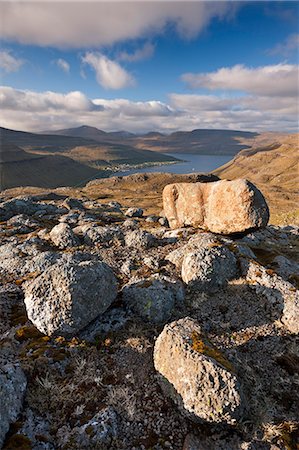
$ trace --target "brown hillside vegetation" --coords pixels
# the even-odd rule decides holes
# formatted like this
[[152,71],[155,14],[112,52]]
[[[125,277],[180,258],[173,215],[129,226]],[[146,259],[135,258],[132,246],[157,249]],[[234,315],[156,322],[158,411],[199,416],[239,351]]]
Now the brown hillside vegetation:
[[234,159],[218,169],[213,173],[221,178],[231,179],[242,178],[246,178],[255,184],[264,194],[270,206],[272,223],[289,222],[298,222],[298,197],[299,175],[299,134],[283,136],[269,144],[241,151]]

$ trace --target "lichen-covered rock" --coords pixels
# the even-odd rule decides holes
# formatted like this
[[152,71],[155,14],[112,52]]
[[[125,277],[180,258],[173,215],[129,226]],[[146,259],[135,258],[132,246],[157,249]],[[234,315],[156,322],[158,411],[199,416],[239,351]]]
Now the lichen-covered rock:
[[79,245],[79,241],[78,239],[73,232],[70,226],[66,223],[61,223],[52,228],[52,229],[50,233],[50,237],[52,241],[55,245],[61,249],[70,248]]
[[69,432],[63,429],[61,430],[60,443],[63,447],[68,448],[72,443],[75,444],[75,448],[86,449],[100,448],[105,449],[111,448],[110,445],[113,439],[117,436],[118,426],[118,421],[116,413],[110,406],[100,411],[85,424],[81,426],[76,426]]
[[208,183],[180,183],[167,185],[163,191],[163,208],[171,228],[178,228],[184,226],[192,226],[209,230],[215,233],[227,234],[241,232],[254,228],[262,227],[267,225],[269,218],[269,210],[266,202],[262,194],[253,184],[248,181],[243,179],[230,181],[224,180]]
[[249,283],[249,287],[255,290],[257,294],[262,295],[267,301],[269,307],[273,312],[274,317],[280,317],[281,321],[290,332],[298,334],[299,332],[299,291],[289,282],[283,279],[271,269],[268,269],[254,261],[242,260],[241,266],[243,275]]
[[147,279],[132,280],[123,287],[122,292],[123,301],[131,310],[144,320],[153,323],[164,323],[170,319],[174,306],[180,304],[184,301],[184,289],[181,282],[172,280],[166,277],[158,276],[153,276]]
[[117,240],[122,241],[123,239],[123,234],[120,228],[118,227],[101,226],[98,226],[94,227],[89,227],[84,235],[84,241],[89,245],[105,243],[107,243],[110,241]]
[[0,361],[0,448],[2,448],[5,436],[9,429],[10,424],[16,421],[22,407],[24,394],[26,389],[27,381],[24,373],[19,364],[13,362],[5,361],[1,356]]
[[70,210],[76,210],[81,211],[85,210],[85,209],[81,200],[73,198],[66,198],[63,203],[62,206],[67,209]]
[[141,208],[131,207],[130,208],[129,207],[125,213],[125,216],[130,217],[137,217],[139,218],[143,216],[143,210]]
[[220,244],[213,246],[213,243],[212,246],[199,248],[195,251],[186,254],[183,260],[182,267],[182,278],[185,283],[199,290],[212,292],[216,290],[221,286],[225,285],[227,281],[237,277],[238,272],[237,261],[233,253],[226,247]]
[[110,267],[102,262],[86,260],[70,256],[62,258],[56,263],[52,265],[32,281],[25,283],[25,301],[28,317],[39,330],[48,335],[56,334],[71,335],[82,329],[99,315],[106,311],[117,295],[117,281]]
[[159,374],[159,379],[163,389],[177,404],[182,412],[194,420],[205,421],[215,423],[235,424],[242,413],[244,407],[240,384],[231,364],[204,336],[197,322],[189,318],[184,318],[166,325],[156,341],[154,351],[154,362],[155,368]]
[[156,238],[150,233],[143,230],[142,230],[136,229],[138,230],[129,231],[125,236],[125,242],[126,246],[130,247],[141,248],[149,248],[155,245],[156,243]]
[[204,248],[209,248],[214,245],[217,245],[222,242],[216,236],[211,233],[200,233],[192,236],[186,244],[174,250],[167,255],[165,259],[171,262],[180,270],[181,270],[184,258],[188,253],[195,252],[199,249]]

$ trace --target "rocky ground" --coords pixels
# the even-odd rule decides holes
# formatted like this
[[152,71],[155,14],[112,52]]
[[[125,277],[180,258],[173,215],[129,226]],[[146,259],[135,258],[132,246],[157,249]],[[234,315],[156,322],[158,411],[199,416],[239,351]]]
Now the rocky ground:
[[298,226],[270,226],[247,233],[222,236],[189,227],[170,231],[164,215],[145,215],[137,203],[129,208],[125,201],[104,203],[99,199],[75,199],[63,194],[49,193],[3,199],[0,208],[0,275],[0,340],[0,383],[1,409],[0,442],[5,450],[12,449],[52,450],[57,449],[91,449],[260,450],[297,449],[299,432],[298,419],[299,376],[298,325]]

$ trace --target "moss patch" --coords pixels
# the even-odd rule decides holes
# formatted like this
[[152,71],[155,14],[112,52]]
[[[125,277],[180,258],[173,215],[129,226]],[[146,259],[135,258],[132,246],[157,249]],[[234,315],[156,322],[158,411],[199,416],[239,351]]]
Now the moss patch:
[[209,357],[213,359],[229,371],[234,373],[234,369],[232,365],[219,350],[215,347],[205,338],[196,332],[192,332],[191,337],[192,345],[192,349],[197,352]]

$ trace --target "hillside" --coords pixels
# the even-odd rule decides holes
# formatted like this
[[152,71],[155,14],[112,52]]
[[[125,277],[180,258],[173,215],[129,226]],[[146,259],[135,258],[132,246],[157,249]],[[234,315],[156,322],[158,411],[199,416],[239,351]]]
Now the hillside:
[[289,217],[294,222],[296,215],[298,221],[298,209],[299,163],[299,134],[282,136],[270,144],[242,151],[231,161],[214,171],[214,174],[222,178],[232,179],[241,178],[246,178],[258,186],[264,194],[270,206],[272,215],[271,220],[275,222],[282,216]]
[[[72,136],[41,134],[37,134],[0,128],[1,172],[2,179],[1,184],[2,189],[18,186],[56,187],[61,186],[75,186],[96,177],[108,176],[111,171],[116,171],[127,165],[131,166],[175,162],[176,158],[157,153],[144,149],[137,149],[128,144],[108,142],[99,143],[93,140],[78,136]],[[104,171],[107,167],[110,171],[108,173]]]
[[259,135],[255,133],[243,131],[197,129],[192,131],[181,131],[166,135],[155,134],[151,133],[144,136],[133,138],[132,140],[138,148],[147,148],[153,151],[169,153],[183,153],[200,154],[223,155],[235,155],[241,150],[252,146],[252,141]]
[[243,149],[251,147],[253,140],[259,135],[256,133],[242,131],[199,129],[191,131],[180,131],[172,133],[168,135],[152,131],[138,136],[125,131],[115,132],[105,132],[97,128],[84,125],[76,128],[58,130],[47,133],[72,137],[77,137],[95,140],[99,143],[106,144],[109,142],[121,144],[126,144],[141,149],[146,149],[157,152],[172,153],[212,154],[217,155],[234,155]]
[[28,153],[11,143],[6,142],[2,139],[1,144],[0,173],[0,189],[7,189],[19,186],[37,186],[47,188],[53,188],[59,186],[73,186],[80,185],[89,180],[96,177],[103,176],[104,172],[87,166],[64,156],[58,155],[37,155]]

